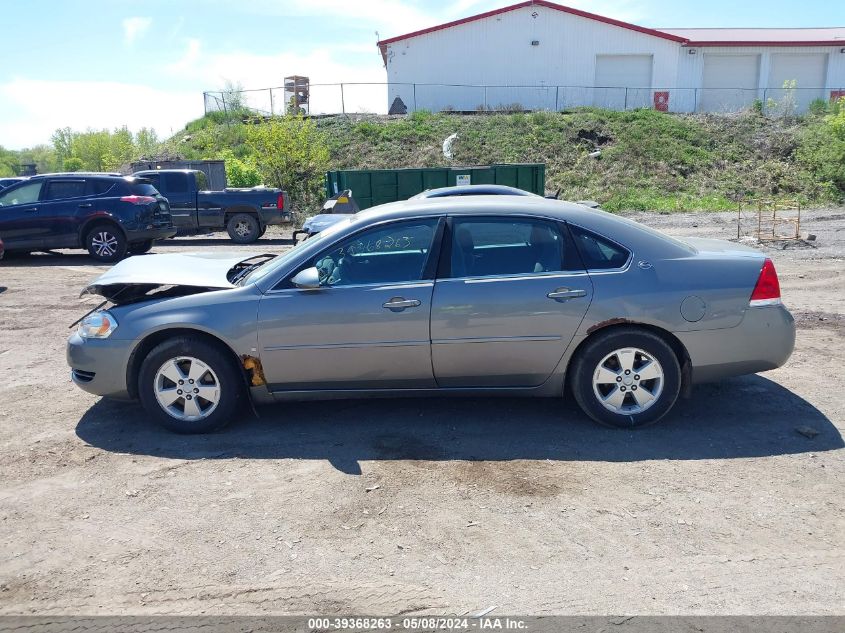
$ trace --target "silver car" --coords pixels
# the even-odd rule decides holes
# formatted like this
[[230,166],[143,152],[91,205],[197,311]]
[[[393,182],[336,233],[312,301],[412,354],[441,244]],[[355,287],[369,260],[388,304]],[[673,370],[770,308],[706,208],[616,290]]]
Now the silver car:
[[248,398],[259,404],[299,399],[434,395],[533,396],[559,398],[570,392],[586,414],[598,422],[628,428],[651,424],[662,418],[694,383],[773,369],[785,363],[794,348],[794,319],[781,303],[777,276],[770,260],[753,249],[725,241],[698,239],[678,240],[614,215],[568,203],[534,197],[485,196],[412,200],[374,208],[347,219],[280,256],[160,255],[125,260],[93,282],[84,292],[103,295],[113,306],[88,314],[68,341],[67,356],[74,382],[88,393],[140,401],[152,417],[174,431],[188,433],[212,431],[231,421]]

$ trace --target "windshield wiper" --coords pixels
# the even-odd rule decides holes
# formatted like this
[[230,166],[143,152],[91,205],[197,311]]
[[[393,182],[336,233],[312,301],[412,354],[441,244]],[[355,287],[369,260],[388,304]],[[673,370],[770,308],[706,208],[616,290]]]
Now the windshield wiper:
[[259,259],[261,260],[251,264],[245,265],[233,275],[229,282],[235,285],[241,285],[241,282],[253,271],[276,257],[276,255],[270,254],[264,254],[245,260],[238,265],[240,266],[250,261]]

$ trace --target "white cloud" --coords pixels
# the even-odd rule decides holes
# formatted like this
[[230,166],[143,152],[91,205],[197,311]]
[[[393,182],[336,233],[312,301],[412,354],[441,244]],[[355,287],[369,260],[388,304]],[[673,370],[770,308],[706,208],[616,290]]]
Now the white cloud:
[[201,55],[201,41],[194,38],[187,39],[187,46],[185,52],[181,58],[167,66],[167,71],[175,75],[179,75],[193,71]]
[[122,21],[124,33],[124,42],[127,46],[131,46],[134,42],[143,36],[150,27],[152,23],[152,19],[148,17],[129,17]]
[[142,127],[154,127],[161,137],[168,137],[190,120],[203,114],[201,95],[194,91],[186,92],[160,90],[149,86],[115,82],[44,81],[24,78],[16,78],[0,85],[0,137],[7,148],[20,148],[48,142],[55,129],[67,126],[77,130],[111,128],[125,125],[134,131]]

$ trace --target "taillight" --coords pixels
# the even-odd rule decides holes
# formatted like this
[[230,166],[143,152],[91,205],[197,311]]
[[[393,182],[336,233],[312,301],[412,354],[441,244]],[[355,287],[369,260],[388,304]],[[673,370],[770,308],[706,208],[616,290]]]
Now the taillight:
[[276,205],[279,210],[284,210],[285,201],[284,194],[283,192],[279,192]]
[[144,205],[156,202],[156,198],[151,196],[139,195],[127,195],[129,196],[124,196],[119,199],[123,202],[126,202],[137,205]]
[[775,305],[781,304],[781,295],[778,277],[773,262],[767,258],[763,265],[755,287],[750,299],[750,306],[753,307]]

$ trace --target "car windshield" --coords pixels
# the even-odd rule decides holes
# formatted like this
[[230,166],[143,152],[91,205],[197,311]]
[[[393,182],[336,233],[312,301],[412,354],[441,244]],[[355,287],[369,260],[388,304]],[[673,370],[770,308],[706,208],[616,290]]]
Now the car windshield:
[[333,236],[351,223],[356,216],[351,216],[336,223],[310,238],[297,244],[293,248],[258,268],[253,269],[248,275],[241,280],[241,285],[255,283],[267,276],[272,274],[281,267],[285,265],[299,253],[305,247],[311,247],[316,244],[327,241]]

